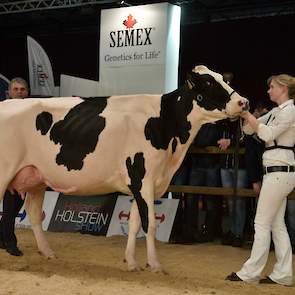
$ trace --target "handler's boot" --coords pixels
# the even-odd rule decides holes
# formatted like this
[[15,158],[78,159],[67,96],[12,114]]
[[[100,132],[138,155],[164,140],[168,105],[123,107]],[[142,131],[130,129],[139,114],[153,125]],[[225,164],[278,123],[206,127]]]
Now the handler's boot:
[[4,244],[3,240],[0,239],[0,249],[5,249],[6,248]]
[[18,245],[12,244],[7,244],[6,246],[6,250],[10,255],[17,256],[23,256],[23,252],[16,246]]

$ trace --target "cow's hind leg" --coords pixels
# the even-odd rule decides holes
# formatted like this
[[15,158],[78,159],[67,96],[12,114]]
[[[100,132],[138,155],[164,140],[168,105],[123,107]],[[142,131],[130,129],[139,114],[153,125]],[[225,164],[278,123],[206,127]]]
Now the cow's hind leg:
[[125,259],[127,262],[129,271],[138,271],[143,269],[141,268],[136,260],[135,254],[136,242],[136,237],[140,229],[141,224],[138,210],[137,205],[135,201],[133,201],[130,212],[129,225],[128,239],[126,248],[125,253]]
[[48,258],[53,258],[55,257],[54,253],[51,249],[45,236],[42,227],[43,214],[42,209],[43,201],[44,199],[45,189],[41,189],[33,193],[27,194],[25,204],[25,208],[28,214],[37,244],[39,252]]

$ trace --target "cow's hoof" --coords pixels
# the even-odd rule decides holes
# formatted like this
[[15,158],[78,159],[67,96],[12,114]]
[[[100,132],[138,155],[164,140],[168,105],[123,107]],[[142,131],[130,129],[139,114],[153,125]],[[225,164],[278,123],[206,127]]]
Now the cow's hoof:
[[[143,271],[143,268],[139,266],[139,264],[135,262],[134,263],[130,263],[130,264],[128,263],[128,267],[128,271],[132,272]],[[124,261],[125,264],[127,262],[126,259],[122,260]]]
[[143,268],[138,265],[129,265],[128,267],[128,271],[132,272],[136,272],[143,271]]
[[163,269],[161,265],[159,265],[151,266],[151,265],[147,263],[146,266],[146,268],[150,268],[151,272],[157,273],[161,273],[167,275],[168,275],[168,272]]
[[57,259],[57,256],[53,253],[52,255],[48,256],[46,256],[46,259],[50,260],[53,259]]
[[144,270],[143,268],[139,266],[139,264],[135,261],[131,263],[128,263],[127,259],[125,258],[124,257],[123,262],[128,264],[128,271],[133,272],[139,271],[143,271]]
[[53,251],[42,251],[40,250],[38,251],[40,255],[44,256],[45,258],[49,260],[52,259],[56,259],[57,257]]
[[131,266],[133,267],[128,267],[128,271],[131,272],[139,272],[143,271],[143,268],[142,268],[138,266],[135,267]]

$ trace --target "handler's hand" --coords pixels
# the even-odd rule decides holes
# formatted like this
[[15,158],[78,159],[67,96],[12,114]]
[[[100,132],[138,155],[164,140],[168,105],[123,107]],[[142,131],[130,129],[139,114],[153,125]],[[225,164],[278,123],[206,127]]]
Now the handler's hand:
[[245,111],[241,113],[240,116],[241,117],[246,120],[250,117],[248,116],[251,116],[251,113],[249,111]]
[[260,181],[252,183],[252,187],[254,192],[257,196],[259,196],[261,188],[262,185]]
[[226,150],[230,145],[231,141],[232,140],[223,138],[217,141],[218,145],[221,150]]

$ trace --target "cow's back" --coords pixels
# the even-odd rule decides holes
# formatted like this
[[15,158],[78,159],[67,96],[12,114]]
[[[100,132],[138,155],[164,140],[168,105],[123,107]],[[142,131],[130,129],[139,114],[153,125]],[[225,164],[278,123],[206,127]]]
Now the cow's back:
[[[19,161],[18,165],[19,169],[29,165],[35,166],[49,183],[56,187],[65,188],[75,185],[81,189],[80,193],[91,193],[92,189],[96,193],[110,191],[116,189],[122,191],[128,190],[125,184],[129,182],[126,167],[126,159],[133,156],[139,152],[144,152],[148,164],[150,159],[157,152],[144,137],[144,127],[149,117],[157,115],[160,109],[160,96],[151,95],[135,96],[112,97],[108,98],[106,108],[98,115],[105,119],[105,125],[99,136],[94,151],[86,155],[82,162],[82,166],[74,170],[64,164],[57,164],[57,158],[63,147],[60,143],[54,144],[50,137],[52,137],[52,128],[46,135],[42,135],[36,128],[36,119],[38,115],[45,112],[52,115],[53,125],[65,119],[69,112],[84,100],[77,98],[28,99],[21,101],[8,101],[1,106],[0,111],[1,117],[0,121],[1,135],[1,145],[1,149],[7,151],[9,158]],[[12,145],[9,149],[7,145]],[[155,162],[150,163],[155,166]]]

